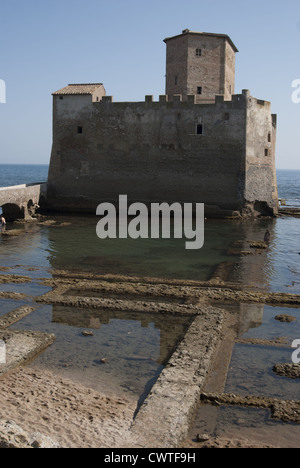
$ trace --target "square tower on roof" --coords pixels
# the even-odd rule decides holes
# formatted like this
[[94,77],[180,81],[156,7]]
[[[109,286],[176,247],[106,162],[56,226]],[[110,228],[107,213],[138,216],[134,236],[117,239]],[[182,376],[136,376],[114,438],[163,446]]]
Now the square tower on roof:
[[167,47],[166,72],[166,93],[171,99],[174,94],[182,94],[184,101],[188,95],[197,95],[196,102],[214,102],[216,95],[224,95],[225,100],[230,100],[235,88],[235,55],[238,50],[228,35],[199,32],[195,32],[187,29],[180,34],[166,39],[164,41]]

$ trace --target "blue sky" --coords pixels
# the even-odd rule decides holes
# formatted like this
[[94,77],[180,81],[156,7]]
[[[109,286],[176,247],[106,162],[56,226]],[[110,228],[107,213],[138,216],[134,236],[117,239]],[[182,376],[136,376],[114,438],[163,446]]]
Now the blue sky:
[[114,96],[114,100],[130,101],[143,100],[146,94],[153,94],[155,99],[165,92],[165,49],[164,38],[181,33],[182,29],[228,34],[239,49],[236,66],[236,93],[248,88],[254,97],[272,101],[272,113],[278,113],[277,168],[300,169],[300,104],[294,104],[291,99],[293,81],[300,78],[300,15],[299,0],[287,0],[283,2],[265,0],[246,2],[234,0],[220,1],[184,0],[108,0],[0,0],[1,26],[1,55],[0,78],[6,82],[6,104],[0,104],[0,164],[13,163],[47,164],[50,160],[52,124],[52,92],[70,83],[81,82],[103,82],[108,94]]

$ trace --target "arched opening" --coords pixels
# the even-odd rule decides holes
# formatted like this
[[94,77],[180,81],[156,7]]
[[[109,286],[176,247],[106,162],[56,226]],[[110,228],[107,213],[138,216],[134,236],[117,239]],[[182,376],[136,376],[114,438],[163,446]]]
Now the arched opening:
[[24,219],[24,207],[21,207],[16,204],[11,203],[7,203],[7,204],[2,205],[2,209],[3,215],[7,222],[11,222],[16,220],[17,219]]
[[272,216],[274,215],[274,211],[272,207],[269,206],[267,202],[263,201],[258,201],[256,200],[254,204],[254,210],[259,213],[263,216]]

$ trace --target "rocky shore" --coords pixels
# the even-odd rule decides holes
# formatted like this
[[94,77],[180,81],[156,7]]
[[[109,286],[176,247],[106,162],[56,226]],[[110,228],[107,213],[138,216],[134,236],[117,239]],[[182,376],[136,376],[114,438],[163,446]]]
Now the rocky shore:
[[133,404],[123,399],[115,399],[101,394],[85,387],[52,374],[27,367],[22,367],[0,378],[0,405],[1,409],[0,432],[0,448],[94,448],[105,447],[110,448],[123,446],[134,446],[137,442],[132,436],[130,429],[135,408]]
[[[79,271],[51,271],[51,278],[38,278],[39,285],[51,288],[50,292],[34,297],[12,291],[1,291],[0,298],[30,302],[0,317],[0,338],[7,343],[9,367],[0,367],[0,408],[0,444],[4,447],[23,446],[27,448],[58,447],[187,447],[189,431],[199,404],[263,408],[270,410],[272,419],[287,423],[300,424],[300,402],[251,396],[229,395],[223,393],[224,386],[233,348],[236,343],[278,347],[288,346],[284,336],[271,339],[241,339],[238,333],[240,316],[233,307],[253,306],[266,304],[282,307],[292,307],[293,314],[277,314],[275,319],[280,324],[297,323],[300,297],[294,294],[270,293],[257,287],[242,287],[237,283],[227,281],[229,269],[223,264],[207,282],[114,275],[96,275]],[[126,311],[190,317],[191,323],[185,335],[137,413],[136,402],[103,394],[55,374],[31,368],[30,360],[53,342],[56,337],[30,332],[10,331],[9,327],[44,304],[64,306],[78,309],[99,311],[103,314],[112,310],[119,314]],[[198,443],[197,447],[255,447],[258,443],[250,440],[234,441],[229,439],[211,437]],[[1,269],[0,283],[15,285],[29,284],[32,280],[29,276],[10,274],[9,269]],[[274,375],[299,379],[299,367],[290,365],[278,365],[274,362]],[[83,330],[90,340],[93,335],[91,330]],[[260,447],[272,446],[262,441]]]

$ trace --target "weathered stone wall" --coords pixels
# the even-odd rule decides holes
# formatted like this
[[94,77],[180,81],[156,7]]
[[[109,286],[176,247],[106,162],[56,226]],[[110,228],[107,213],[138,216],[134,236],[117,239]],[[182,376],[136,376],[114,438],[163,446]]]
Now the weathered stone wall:
[[2,207],[3,213],[7,221],[13,221],[18,218],[30,218],[35,212],[35,210],[40,203],[42,198],[46,196],[47,188],[47,183],[42,184],[31,184],[0,188],[0,206]]
[[265,207],[266,211],[270,210],[270,214],[278,211],[278,197],[275,160],[276,128],[277,125],[276,116],[271,114],[271,106],[270,102],[256,99],[250,96],[249,90],[245,94],[247,101],[247,125],[246,148],[246,173],[245,198],[250,205],[251,209],[259,211]]
[[187,35],[180,39],[176,38],[168,42],[166,53],[166,95],[172,96],[176,94],[182,94],[183,96],[187,96],[187,61],[188,39]]
[[233,95],[231,101],[224,101],[224,96],[216,96],[216,104],[195,104],[195,96],[188,96],[187,101],[182,101],[178,95],[169,103],[166,96],[160,96],[159,102],[153,102],[152,96],[146,96],[145,102],[113,102],[111,97],[105,96],[100,103],[91,103],[91,96],[65,96],[63,100],[54,95],[53,145],[48,184],[48,205],[51,209],[94,212],[99,203],[106,201],[118,202],[119,195],[128,195],[128,202],[181,202],[206,203],[207,214],[216,205],[222,210],[239,211],[250,209],[265,214],[276,213],[277,201],[277,190],[275,170],[275,144],[276,128],[269,103],[251,97],[246,89],[241,95]]
[[[172,102],[168,102],[165,96],[160,96],[160,102],[153,102],[151,97],[146,97],[146,102],[128,103],[113,103],[111,97],[106,97],[99,103],[87,104],[87,97],[69,96],[62,101],[54,96],[54,137],[48,184],[48,201],[53,209],[84,210],[95,212],[97,205],[104,201],[117,201],[120,194],[128,194],[129,201],[156,202],[200,202],[230,210],[241,210],[244,195],[238,191],[244,183],[245,172],[246,102],[244,95],[234,96],[232,101],[225,102],[220,96],[215,105],[194,104],[195,96],[189,96],[188,101],[182,103],[177,95]],[[197,128],[201,124],[203,134],[197,134]],[[78,126],[82,127],[82,133],[78,133]]]
[[[184,101],[190,93],[196,95],[196,102],[214,102],[216,95],[221,94],[225,96],[225,100],[229,100],[234,93],[235,81],[235,51],[226,38],[212,35],[204,35],[190,32],[166,40],[167,48],[166,83],[166,93],[171,99],[174,94],[182,94]],[[198,95],[198,87],[202,87],[202,94]],[[196,53],[196,50],[201,50],[201,55]]]
[[236,57],[235,52],[232,48],[230,44],[226,41],[225,44],[225,70],[224,89],[224,93],[225,99],[230,99],[232,95],[236,94],[235,93],[235,71]]

